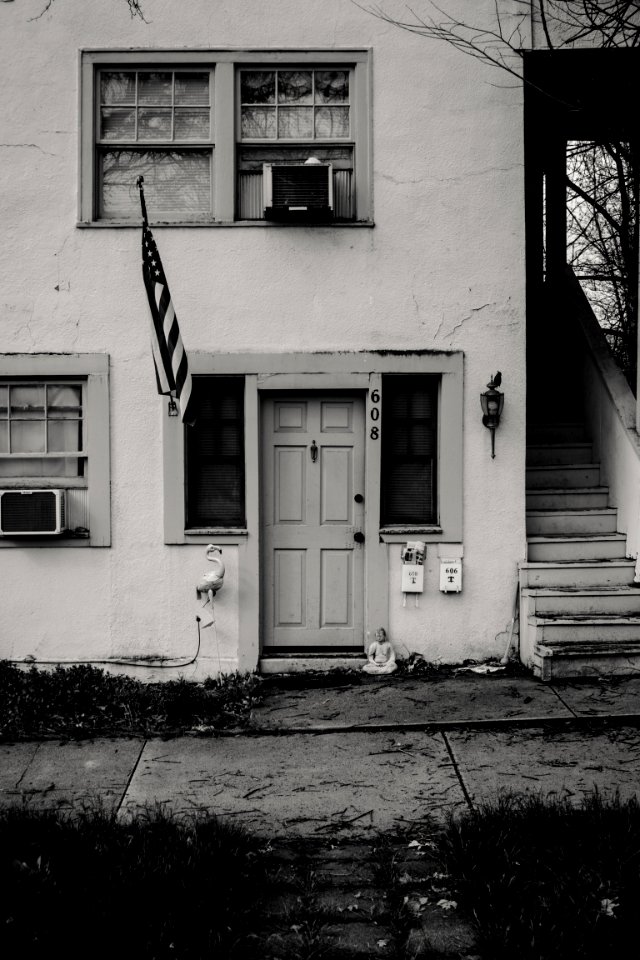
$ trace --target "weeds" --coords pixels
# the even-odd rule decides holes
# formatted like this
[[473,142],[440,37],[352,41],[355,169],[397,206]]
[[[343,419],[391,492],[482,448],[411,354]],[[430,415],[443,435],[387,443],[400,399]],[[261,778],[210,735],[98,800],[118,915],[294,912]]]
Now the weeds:
[[74,960],[90,956],[95,960],[163,958],[195,960],[205,957],[243,957],[246,920],[263,879],[258,861],[254,858],[255,844],[241,831],[220,825],[215,819],[179,821],[156,809],[130,823],[118,822],[112,814],[89,810],[69,818],[56,813],[12,808],[0,812],[0,876],[4,892],[0,909],[0,950],[4,956],[27,959],[58,955]]
[[565,801],[534,797],[504,797],[449,823],[444,848],[451,872],[458,878],[460,896],[475,917],[487,956],[495,960],[511,960],[516,956],[524,960],[565,960],[628,956],[626,945],[635,941],[637,904],[640,898],[640,806],[637,799],[605,801],[596,794],[589,798],[577,809]]
[[42,671],[34,667],[26,671],[0,660],[0,739],[29,739],[50,735],[79,738],[101,735],[146,735],[194,729],[206,732],[246,724],[252,707],[261,699],[260,678],[255,674],[234,674],[208,679],[202,684],[181,679],[147,684],[127,676],[109,674],[88,664]]

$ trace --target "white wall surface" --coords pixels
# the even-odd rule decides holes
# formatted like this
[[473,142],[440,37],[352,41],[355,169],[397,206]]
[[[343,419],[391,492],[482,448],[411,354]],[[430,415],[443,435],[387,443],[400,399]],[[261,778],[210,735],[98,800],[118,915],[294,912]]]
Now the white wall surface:
[[[373,54],[374,229],[159,228],[155,231],[188,350],[209,352],[392,349],[456,349],[465,353],[464,444],[464,585],[459,597],[438,592],[438,549],[429,547],[425,593],[418,606],[403,606],[399,585],[399,546],[390,544],[390,638],[432,660],[455,661],[501,654],[512,609],[519,561],[524,557],[525,352],[522,91],[501,75],[442,44],[430,42],[372,18],[348,0],[280,0],[276,5],[253,0],[145,0],[147,24],[129,17],[125,0],[58,0],[37,20],[46,0],[0,4],[0,200],[4,238],[0,248],[0,315],[3,352],[104,351],[111,355],[112,548],[90,549],[17,547],[0,550],[0,656],[73,659],[192,654],[195,641],[195,584],[206,563],[202,546],[167,547],[163,544],[161,425],[167,403],[156,395],[148,332],[148,309],[141,277],[139,229],[77,228],[79,49],[95,47],[372,48]],[[236,550],[227,548],[227,578],[217,606],[219,651],[227,670],[236,664],[238,623]],[[502,370],[506,403],[492,461],[489,432],[482,426],[479,395],[496,369]],[[203,661],[193,675],[216,672],[218,652],[212,630],[203,632]],[[493,0],[476,0],[473,10],[488,15]]]

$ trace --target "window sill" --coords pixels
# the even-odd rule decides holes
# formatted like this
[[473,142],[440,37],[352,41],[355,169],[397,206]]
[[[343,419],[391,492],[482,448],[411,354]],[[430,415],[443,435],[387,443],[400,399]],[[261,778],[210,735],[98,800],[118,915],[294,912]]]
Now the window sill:
[[444,539],[444,533],[442,527],[435,525],[428,526],[398,526],[381,528],[379,532],[381,542],[386,543],[403,543],[410,539],[422,539],[428,542]]
[[[169,222],[155,221],[149,224],[151,228],[200,228],[247,227],[276,229],[289,228],[299,229],[304,228],[316,230],[321,229],[334,230],[332,229],[373,228],[375,224],[373,220],[357,221],[338,221],[330,223],[311,224],[307,223],[291,223],[257,220],[236,220],[232,221],[173,221]],[[112,228],[119,229],[126,228],[141,229],[141,221],[103,220],[105,221],[77,221],[76,226],[80,229],[105,229]]]
[[184,543],[191,544],[209,543],[213,541],[219,544],[233,545],[246,541],[249,535],[248,529],[242,528],[227,528],[214,527],[210,528],[198,528],[186,529]]

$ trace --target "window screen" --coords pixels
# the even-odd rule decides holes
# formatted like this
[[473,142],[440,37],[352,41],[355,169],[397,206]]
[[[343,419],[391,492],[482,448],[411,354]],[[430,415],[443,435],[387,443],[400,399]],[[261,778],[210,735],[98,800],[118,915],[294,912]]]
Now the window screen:
[[244,412],[244,377],[194,377],[193,387],[198,418],[195,426],[186,429],[186,491],[187,495],[186,518],[187,528],[216,526],[245,527]]
[[383,378],[382,406],[382,488],[381,521],[383,525],[422,525],[437,523],[436,479],[437,435],[437,404],[439,376],[410,376],[390,375]]

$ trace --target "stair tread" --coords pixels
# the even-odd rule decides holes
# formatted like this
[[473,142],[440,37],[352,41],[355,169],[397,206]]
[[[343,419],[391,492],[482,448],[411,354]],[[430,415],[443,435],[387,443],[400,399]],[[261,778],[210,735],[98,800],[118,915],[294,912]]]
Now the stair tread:
[[626,534],[620,533],[595,533],[591,534],[562,534],[532,535],[527,537],[528,543],[542,543],[550,541],[554,542],[563,541],[569,541],[573,543],[580,542],[607,541],[626,541]]
[[640,625],[640,615],[636,616],[631,615],[621,616],[614,613],[610,614],[602,613],[595,615],[590,615],[580,616],[573,614],[566,616],[560,614],[551,616],[549,615],[532,615],[528,618],[528,622],[532,625],[554,625],[560,622],[568,626],[589,624],[599,626],[609,626],[613,623],[620,625]]
[[539,470],[555,471],[570,470],[582,470],[600,468],[600,462],[586,462],[584,463],[564,463],[548,464],[544,463],[536,464],[534,463],[526,464],[526,471]]
[[608,566],[613,565],[621,565],[635,567],[636,560],[625,557],[623,558],[606,558],[598,559],[590,558],[565,560],[557,559],[549,561],[521,561],[519,565],[520,569],[535,568],[543,568],[551,566],[559,566],[564,568],[568,568],[572,566],[581,567],[587,565],[596,567],[604,565]]
[[545,587],[524,587],[523,592],[527,594],[541,597],[548,596],[583,596],[587,597],[604,595],[609,596],[624,595],[640,597],[640,584],[627,584],[625,585],[599,585],[588,587],[565,586]]
[[527,488],[526,495],[544,495],[544,496],[556,494],[563,495],[573,495],[577,493],[594,493],[599,494],[608,493],[610,487],[602,485],[588,486],[572,488],[563,487]]
[[551,516],[570,515],[572,516],[602,514],[612,515],[617,513],[617,508],[613,507],[604,506],[602,507],[551,508],[533,509],[527,509],[526,515],[534,517],[541,516]]

